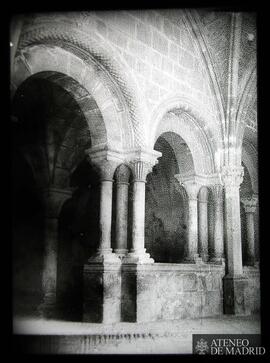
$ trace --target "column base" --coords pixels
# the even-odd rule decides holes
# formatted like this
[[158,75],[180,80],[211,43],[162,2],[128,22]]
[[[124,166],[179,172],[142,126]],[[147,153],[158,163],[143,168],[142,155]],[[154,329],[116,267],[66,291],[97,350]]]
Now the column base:
[[131,250],[122,260],[122,263],[127,264],[145,264],[150,263],[148,264],[154,263],[154,259],[150,257],[150,254],[145,252],[147,250],[145,249],[138,251],[134,250],[136,251]]
[[55,294],[46,294],[44,297],[42,302],[38,307],[37,312],[38,310],[38,315],[42,318],[50,319],[51,318],[56,318],[57,313],[56,298]]
[[127,249],[114,249],[115,256],[116,254],[121,260],[127,255],[128,251]]
[[98,250],[95,255],[90,257],[87,261],[91,264],[121,264],[121,261],[119,257],[114,253],[113,254],[111,247],[110,249],[102,250]]
[[209,262],[210,264],[225,265],[225,259],[223,257],[213,256],[215,257],[211,257]]
[[[83,280],[83,322],[102,323],[108,324],[120,322],[121,318],[121,263],[115,264],[97,263],[95,262],[84,265]],[[118,259],[120,263],[119,257]]]
[[201,257],[200,258],[199,254],[192,254],[194,255],[187,256],[184,258],[184,262],[186,263],[197,264],[203,263],[203,261]]
[[238,275],[234,276],[227,274],[223,279],[223,290],[224,312],[225,314],[244,315],[248,315],[251,313],[247,307],[246,295],[245,291],[248,285],[248,279],[242,275]]
[[251,258],[247,260],[246,265],[249,266],[255,266],[256,262],[254,261],[256,260]]
[[200,253],[200,256],[203,262],[206,263],[208,262],[209,258],[209,257],[208,253]]

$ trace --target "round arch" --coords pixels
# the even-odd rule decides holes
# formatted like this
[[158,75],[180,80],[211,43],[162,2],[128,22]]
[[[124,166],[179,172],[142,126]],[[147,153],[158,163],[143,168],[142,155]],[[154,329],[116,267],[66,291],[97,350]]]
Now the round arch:
[[112,148],[124,149],[134,146],[134,134],[131,122],[125,116],[125,111],[121,106],[115,95],[112,96],[111,91],[100,75],[99,70],[92,64],[86,64],[73,54],[58,47],[35,45],[23,49],[15,59],[14,72],[12,82],[15,89],[19,87],[28,77],[39,75],[57,83],[70,93],[74,98],[81,108],[88,123],[91,136],[92,146],[100,145],[104,144]]
[[[48,20],[40,26],[31,27],[22,32],[18,49],[21,50],[29,46],[50,44],[52,46],[57,46],[63,50],[66,50],[79,58],[80,62],[87,65],[87,73],[84,78],[88,79],[92,77],[92,73],[97,73],[99,80],[106,79],[107,87],[110,97],[117,105],[120,119],[126,123],[128,118],[133,128],[133,142],[138,146],[142,146],[146,145],[145,126],[145,119],[147,115],[145,102],[139,91],[139,88],[127,64],[115,51],[110,44],[102,45],[101,38],[94,32],[90,34],[78,30],[77,24],[67,24],[60,21],[56,23],[52,16],[52,22]],[[98,102],[94,94],[93,95],[98,104]],[[109,97],[106,102],[109,103]]]
[[190,100],[176,96],[166,100],[156,108],[151,117],[151,129],[149,129],[149,146],[152,147],[157,139],[162,133],[169,132],[173,132],[181,137],[185,141],[191,152],[193,158],[195,171],[198,174],[210,174],[215,173],[217,167],[215,164],[214,152],[217,148],[218,139],[214,139],[205,120],[200,115],[195,106]]

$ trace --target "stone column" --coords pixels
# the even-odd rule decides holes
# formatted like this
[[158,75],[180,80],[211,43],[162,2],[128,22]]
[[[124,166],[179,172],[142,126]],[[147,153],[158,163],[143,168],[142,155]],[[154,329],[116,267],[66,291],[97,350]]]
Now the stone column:
[[239,167],[223,167],[221,175],[225,189],[225,218],[226,222],[225,229],[226,246],[227,254],[227,273],[224,279],[224,312],[230,314],[244,314],[248,313],[246,306],[246,301],[245,290],[247,286],[247,279],[243,277],[242,257],[241,234],[240,207],[240,201],[239,188],[243,178],[243,169],[240,165]]
[[222,263],[224,259],[224,234],[223,211],[223,185],[217,184],[212,186],[211,187],[213,199],[214,213],[214,221],[213,219],[214,227],[214,241],[212,254],[211,258],[211,262],[218,263]]
[[198,201],[199,203],[198,207],[199,211],[199,246],[198,251],[199,249],[199,254],[203,261],[206,262],[208,261],[208,191],[206,187],[202,187],[199,193],[199,197]]
[[244,206],[246,216],[246,220],[247,226],[246,224],[247,232],[247,264],[251,266],[255,266],[255,245],[254,241],[255,237],[254,232],[254,216],[256,209],[257,203],[257,199],[258,201],[257,195],[254,195],[250,198],[244,198],[241,200]]
[[188,197],[188,214],[188,241],[186,255],[186,259],[185,257],[186,262],[196,263],[201,261],[200,257],[199,259],[198,248],[198,193],[201,186],[194,182],[184,182],[183,184],[186,190]]
[[121,258],[125,256],[127,252],[127,243],[128,221],[128,193],[130,172],[129,168],[125,165],[122,164],[121,166],[117,168],[115,176],[116,178],[116,238],[116,247],[114,251],[117,255]]
[[50,188],[43,191],[42,198],[45,208],[44,233],[44,255],[42,277],[43,300],[39,308],[39,312],[46,317],[50,317],[54,315],[56,311],[56,296],[57,274],[57,258],[58,236],[58,220],[62,205],[66,200],[70,198],[72,194],[71,191],[53,188]]
[[112,252],[111,243],[112,204],[113,179],[116,168],[121,162],[115,156],[113,151],[103,148],[104,149],[89,150],[89,157],[92,165],[96,168],[100,178],[100,219],[99,224],[100,234],[99,245],[95,255],[90,257],[87,264],[84,265],[83,278],[83,322],[89,322],[112,323],[119,322],[121,318],[121,261],[116,254]]
[[99,229],[100,235],[99,246],[95,255],[89,258],[89,263],[101,263],[105,262],[112,263],[120,263],[119,258],[112,252],[111,243],[111,235],[112,213],[112,203],[113,181],[113,177],[117,164],[113,161],[101,159],[97,160],[91,160],[99,172],[100,178],[100,214]]
[[131,162],[132,169],[134,178],[133,179],[133,202],[132,209],[133,213],[132,234],[132,247],[130,251],[123,261],[125,263],[153,263],[154,261],[146,251],[144,247],[145,227],[145,189],[146,177],[148,173],[152,170],[153,165],[145,161],[137,160]]

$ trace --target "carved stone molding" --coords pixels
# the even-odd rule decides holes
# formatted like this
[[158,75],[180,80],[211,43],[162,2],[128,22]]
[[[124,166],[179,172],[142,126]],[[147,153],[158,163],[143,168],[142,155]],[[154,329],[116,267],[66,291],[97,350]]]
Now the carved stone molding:
[[92,148],[85,151],[90,163],[96,170],[99,175],[101,180],[106,181],[104,180],[112,181],[116,168],[122,163],[124,159],[124,155],[117,151],[110,149],[105,145],[93,148]]
[[206,187],[202,187],[199,191],[198,196],[198,201],[201,203],[208,203],[208,195],[209,193],[207,188]]
[[189,182],[185,182],[187,183],[183,183],[184,188],[185,188],[189,198],[189,200],[198,200],[198,193],[201,186],[195,183]]
[[224,167],[223,167],[221,171],[221,179],[226,189],[235,188],[239,188],[241,183],[242,183],[244,174],[244,170],[242,166],[226,167],[228,166]]
[[184,177],[180,174],[175,174],[174,176],[179,183],[181,185],[184,187],[187,193],[189,200],[197,200],[199,191],[202,186],[201,184],[196,181],[196,177],[195,176],[191,176],[187,178],[182,178]]
[[133,181],[140,181],[145,182],[146,180],[147,175],[152,171],[153,166],[157,164],[158,162],[158,158],[162,156],[163,155],[159,152],[154,150],[148,150],[140,148],[128,154],[127,158],[133,174]]
[[246,213],[255,213],[258,201],[258,197],[257,194],[254,194],[250,197],[246,197],[241,199],[242,204],[243,202],[244,208]]
[[129,182],[130,174],[131,174],[130,170],[128,166],[124,164],[122,164],[118,167],[117,168],[115,174],[116,183],[119,184],[128,184]]
[[139,181],[146,182],[146,178],[148,174],[152,171],[153,164],[152,164],[148,162],[138,160],[140,161],[136,161],[131,161],[130,165],[131,165],[134,177],[133,181]]

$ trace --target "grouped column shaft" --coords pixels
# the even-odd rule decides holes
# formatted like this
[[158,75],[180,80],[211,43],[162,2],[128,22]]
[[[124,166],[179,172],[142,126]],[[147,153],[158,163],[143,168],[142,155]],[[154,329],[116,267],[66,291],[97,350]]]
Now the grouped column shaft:
[[148,173],[152,170],[152,166],[150,163],[143,161],[139,160],[131,163],[133,171],[133,196],[132,213],[133,217],[132,224],[132,246],[128,255],[123,261],[127,263],[131,262],[138,263],[153,263],[154,261],[146,251],[144,244],[145,244],[145,191],[146,177]]
[[199,220],[199,253],[204,262],[207,262],[208,258],[208,198],[208,189],[203,187],[200,191],[199,196],[198,202]]
[[88,262],[93,263],[101,263],[105,262],[114,263],[120,263],[119,258],[112,252],[111,243],[112,208],[113,182],[113,177],[115,170],[117,166],[117,162],[112,161],[105,158],[96,158],[92,157],[90,160],[97,170],[100,178],[100,213],[99,228],[100,236],[98,248],[96,254],[88,259]]
[[225,212],[226,226],[225,230],[226,238],[227,256],[228,274],[232,276],[239,276],[243,274],[242,261],[241,231],[240,208],[240,201],[239,188],[241,183],[243,179],[243,172],[242,167],[235,167],[233,168],[224,168],[222,175],[223,180],[225,189]]
[[114,252],[121,257],[125,255],[127,251],[127,244],[128,222],[128,202],[129,182],[130,172],[127,166],[121,165],[116,172],[116,246]]
[[250,198],[244,198],[243,197],[242,202],[244,206],[246,217],[247,239],[247,264],[253,266],[255,263],[255,241],[254,220],[254,216],[256,209],[257,201],[257,197],[258,196],[254,195]]
[[186,261],[195,262],[198,257],[198,201],[197,197],[200,186],[195,183],[184,183],[184,186],[187,192],[188,196],[188,240],[186,254]]
[[218,184],[212,186],[213,203],[214,209],[214,241],[212,254],[211,259],[211,261],[216,262],[221,262],[224,257],[224,234],[223,211],[223,186]]
[[100,223],[99,221],[100,229],[100,238],[98,251],[101,255],[112,251],[111,246],[111,233],[112,211],[112,196],[113,180],[103,179],[101,180],[100,195]]

